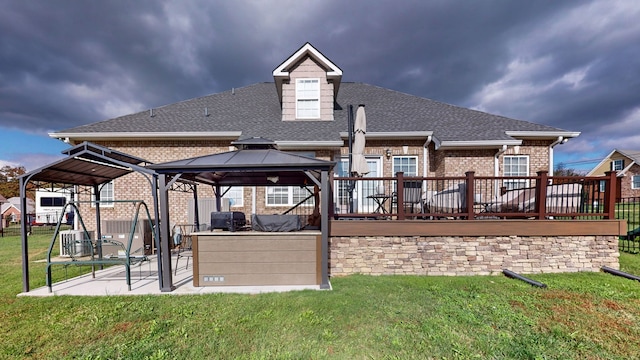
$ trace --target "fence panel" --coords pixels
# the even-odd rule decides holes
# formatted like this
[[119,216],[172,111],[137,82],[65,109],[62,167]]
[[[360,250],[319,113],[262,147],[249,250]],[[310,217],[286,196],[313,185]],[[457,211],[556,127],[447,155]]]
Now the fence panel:
[[633,197],[629,198],[623,198],[617,199],[616,206],[616,219],[627,219],[628,230],[626,236],[622,236],[619,242],[619,247],[620,251],[637,254],[640,253],[640,197]]

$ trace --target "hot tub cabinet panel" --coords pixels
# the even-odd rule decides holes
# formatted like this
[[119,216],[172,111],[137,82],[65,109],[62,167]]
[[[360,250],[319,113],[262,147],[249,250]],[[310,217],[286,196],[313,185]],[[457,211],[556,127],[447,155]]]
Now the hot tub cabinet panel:
[[289,233],[257,232],[238,232],[234,233],[220,232],[196,233],[193,238],[194,254],[194,286],[249,286],[272,285],[319,285],[321,281],[321,275],[320,268],[321,260],[320,256],[321,234],[315,230]]

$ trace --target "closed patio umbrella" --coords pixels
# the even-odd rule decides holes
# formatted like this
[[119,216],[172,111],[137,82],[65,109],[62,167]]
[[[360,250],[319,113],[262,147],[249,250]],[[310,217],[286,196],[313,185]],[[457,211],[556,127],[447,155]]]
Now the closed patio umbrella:
[[352,173],[358,176],[363,176],[370,172],[367,162],[364,155],[366,128],[366,117],[364,107],[364,105],[359,105],[356,113],[356,117],[354,127],[354,131],[355,135],[353,147],[352,166]]

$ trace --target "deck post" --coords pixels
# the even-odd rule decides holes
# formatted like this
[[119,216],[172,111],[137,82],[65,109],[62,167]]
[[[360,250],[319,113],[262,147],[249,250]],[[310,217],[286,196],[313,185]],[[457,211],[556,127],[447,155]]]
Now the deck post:
[[466,177],[466,198],[465,200],[466,204],[466,208],[467,220],[474,220],[475,218],[474,206],[475,200],[474,202],[475,196],[475,181],[474,177],[475,171],[469,171],[465,173]]
[[538,171],[537,173],[538,177],[536,187],[536,208],[538,215],[538,219],[543,220],[546,218],[546,202],[548,179],[548,171]]
[[604,207],[603,211],[606,219],[614,219],[616,218],[615,214],[616,202],[617,171],[607,171],[604,175],[608,178],[607,181],[608,182],[604,196]]
[[404,193],[404,172],[397,172],[396,175],[397,180],[396,183],[397,184],[396,188],[396,195],[397,219],[400,220],[405,220]]

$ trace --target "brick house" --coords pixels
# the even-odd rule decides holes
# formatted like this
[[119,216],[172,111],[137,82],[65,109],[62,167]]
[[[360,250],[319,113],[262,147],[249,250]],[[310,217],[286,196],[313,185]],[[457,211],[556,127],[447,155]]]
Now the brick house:
[[[240,139],[259,137],[273,140],[280,150],[294,152],[336,162],[335,173],[340,176],[347,176],[349,148],[348,119],[352,106],[365,105],[367,121],[365,156],[370,170],[369,176],[392,176],[401,170],[407,176],[461,176],[468,171],[474,171],[479,176],[531,176],[542,170],[553,174],[553,152],[555,146],[579,135],[579,133],[464,108],[363,83],[343,82],[341,69],[310,44],[306,43],[272,71],[274,82],[255,84],[86,125],[54,132],[49,135],[73,145],[88,141],[157,163],[177,160],[233,150],[231,142]],[[248,188],[234,187],[225,194],[233,210],[248,213],[277,213],[294,205],[301,189],[292,187]],[[101,199],[142,199],[151,204],[148,182],[139,174],[130,174],[102,188]],[[190,194],[172,193],[170,200],[172,221],[185,223],[188,219]],[[102,217],[127,218],[129,210],[116,204],[101,210]],[[200,197],[213,197],[212,189],[198,190]]]
[[617,198],[625,198],[640,197],[640,151],[636,150],[621,150],[615,149],[609,154],[586,175],[589,176],[604,176],[605,172],[610,171],[616,171],[618,179],[618,188]]

